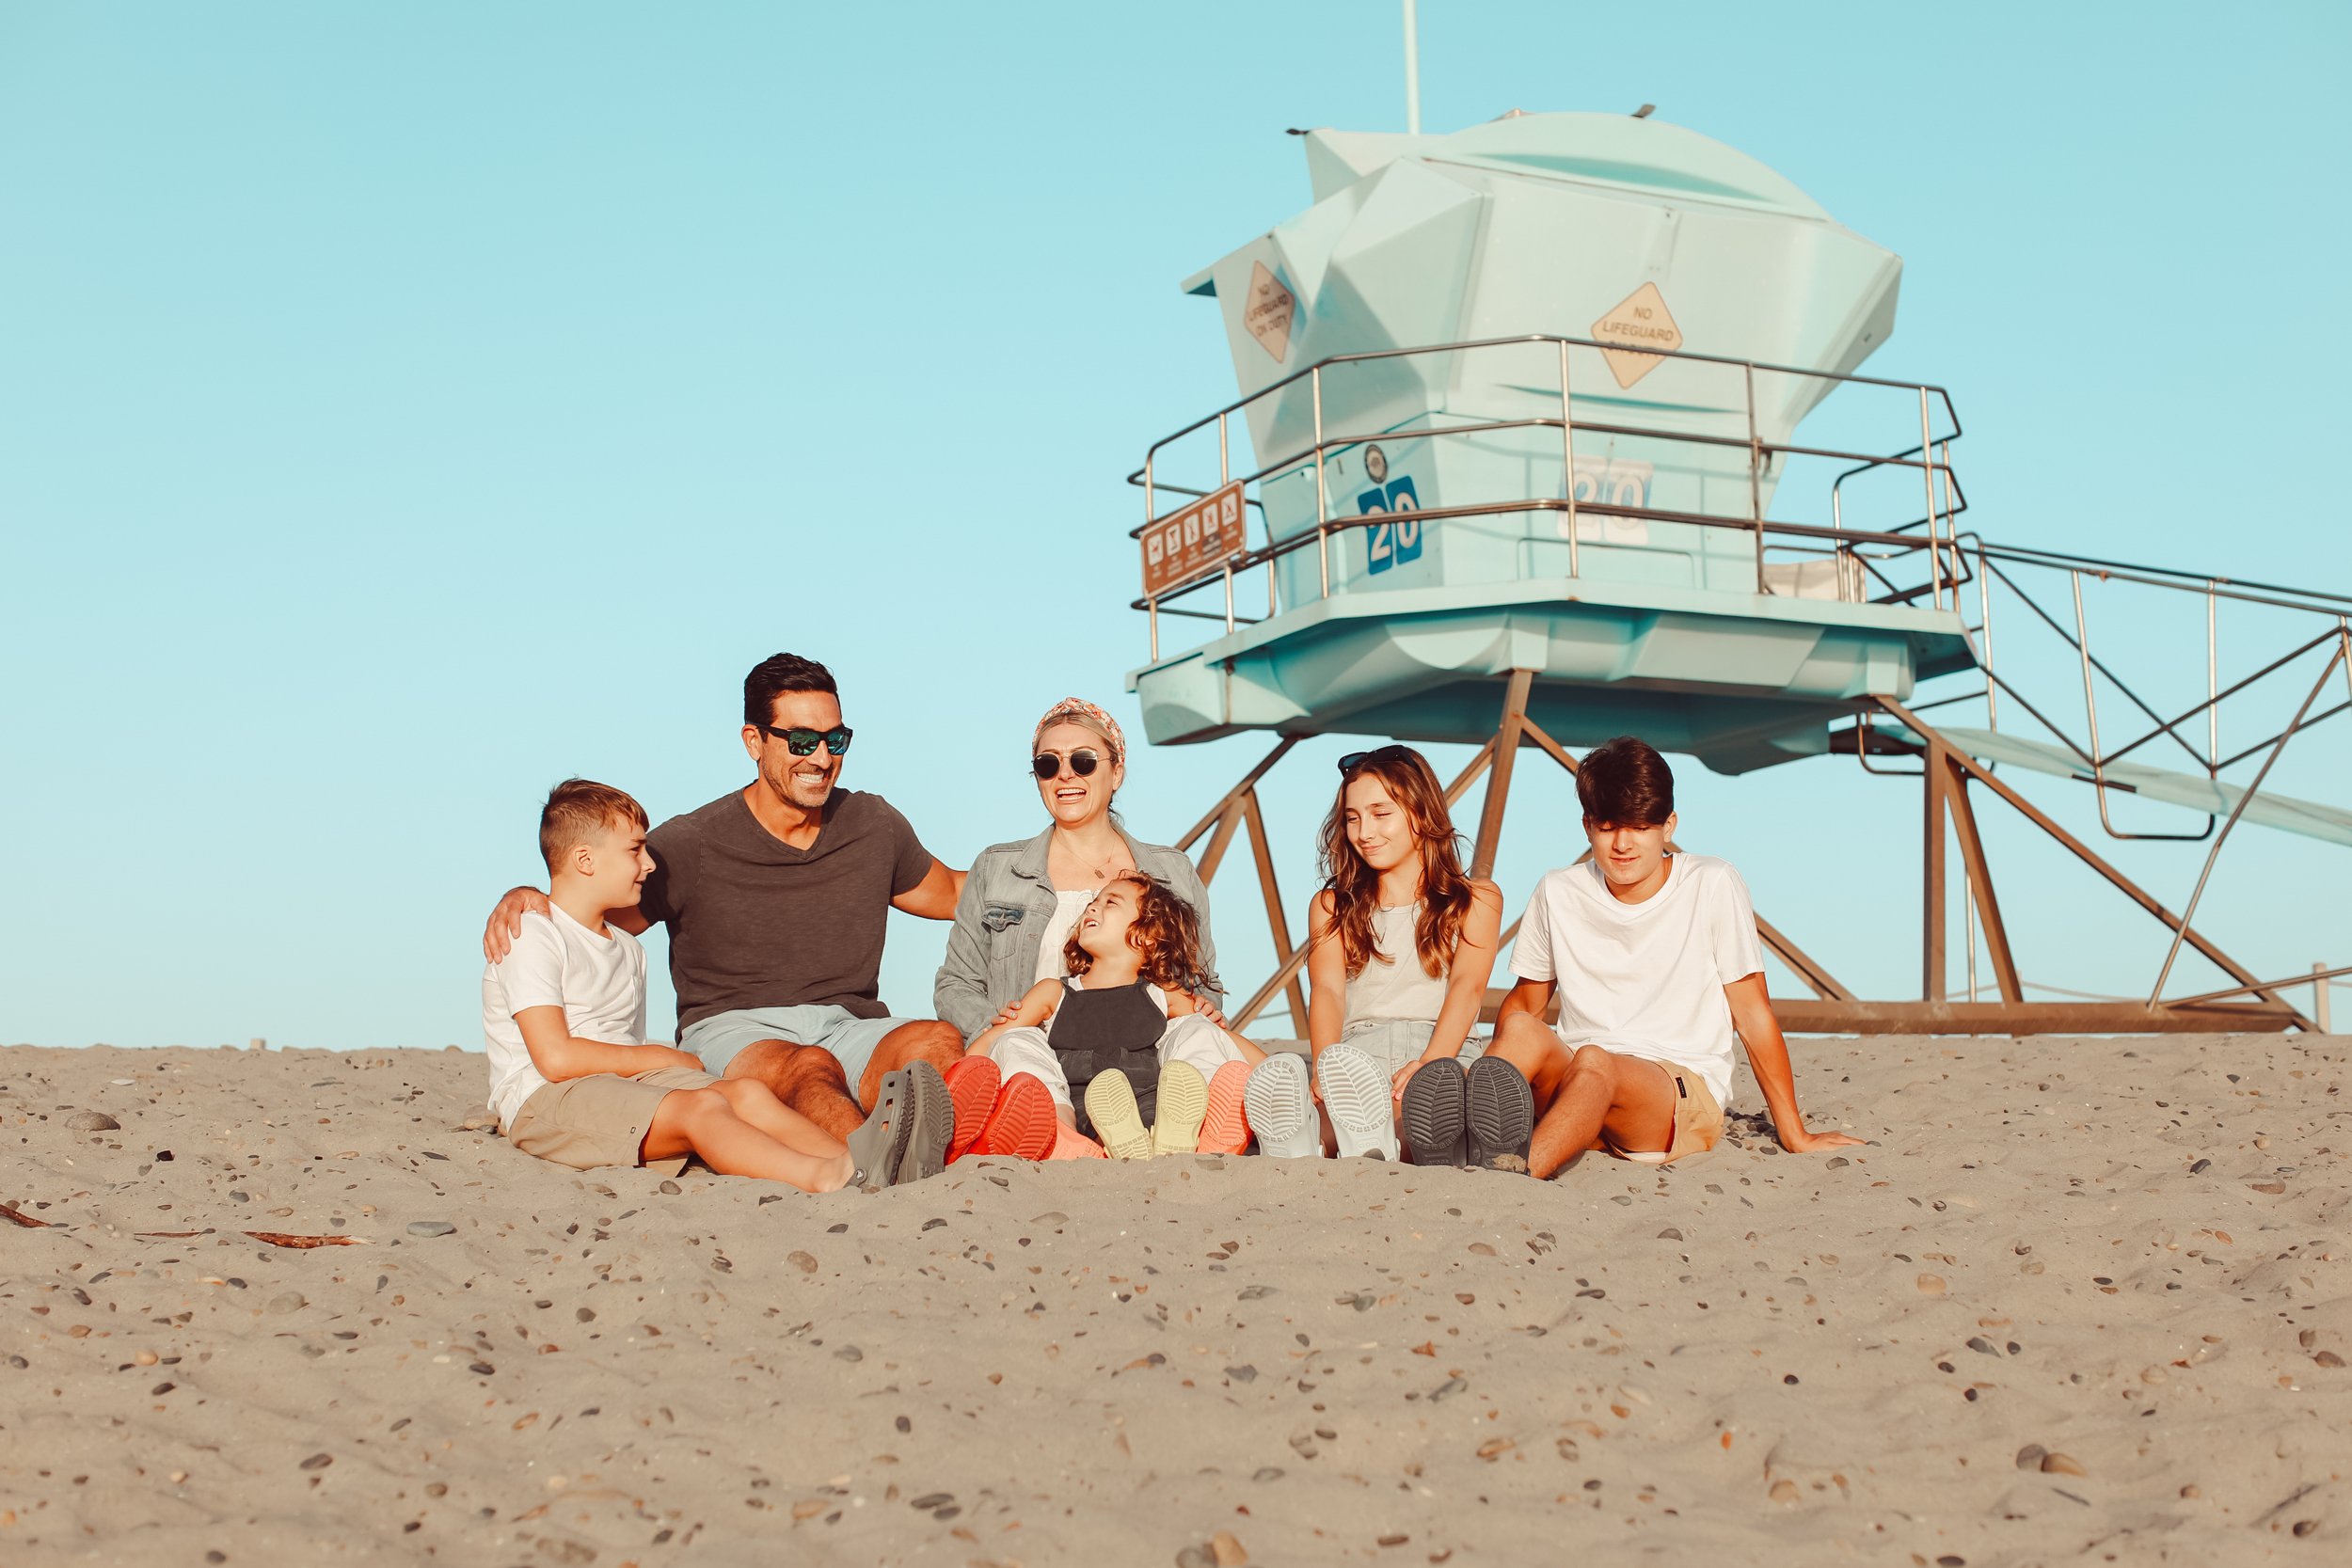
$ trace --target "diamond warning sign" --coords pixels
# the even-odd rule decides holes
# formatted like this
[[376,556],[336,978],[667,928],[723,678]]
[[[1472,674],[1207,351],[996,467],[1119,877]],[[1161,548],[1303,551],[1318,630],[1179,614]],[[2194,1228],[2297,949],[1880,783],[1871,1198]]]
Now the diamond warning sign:
[[1661,362],[1657,353],[1631,352],[1637,348],[1670,351],[1679,349],[1684,340],[1655,283],[1646,283],[1594,324],[1591,330],[1594,341],[1608,346],[1601,352],[1621,388],[1629,388]]
[[1253,337],[1279,363],[1285,358],[1295,310],[1295,296],[1262,261],[1255,261],[1244,311],[1245,325]]

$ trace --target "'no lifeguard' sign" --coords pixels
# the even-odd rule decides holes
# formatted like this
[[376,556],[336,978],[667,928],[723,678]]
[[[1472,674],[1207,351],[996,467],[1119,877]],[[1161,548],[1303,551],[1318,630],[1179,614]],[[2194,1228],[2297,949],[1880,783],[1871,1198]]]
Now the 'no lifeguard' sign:
[[1153,523],[1140,535],[1143,553],[1143,594],[1146,598],[1157,598],[1216,569],[1247,549],[1242,484],[1236,481]]

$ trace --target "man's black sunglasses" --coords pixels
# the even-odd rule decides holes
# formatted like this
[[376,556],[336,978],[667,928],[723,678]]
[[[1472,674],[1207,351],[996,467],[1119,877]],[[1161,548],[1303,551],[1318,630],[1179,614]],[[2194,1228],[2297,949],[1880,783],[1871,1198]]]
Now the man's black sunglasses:
[[840,726],[822,732],[805,728],[776,728],[761,723],[758,727],[763,736],[772,738],[780,737],[785,740],[791,754],[804,756],[813,754],[821,741],[831,754],[837,757],[845,753],[850,747],[853,733],[850,727]]
[[1338,768],[1343,775],[1349,774],[1369,762],[1406,759],[1414,755],[1408,747],[1392,744],[1372,750],[1350,752],[1343,755],[1338,762]]
[[[1091,749],[1080,749],[1069,753],[1067,760],[1073,773],[1081,778],[1089,776],[1097,769],[1101,759]],[[1040,752],[1032,758],[1033,772],[1040,781],[1051,780],[1058,775],[1063,758],[1052,752]]]

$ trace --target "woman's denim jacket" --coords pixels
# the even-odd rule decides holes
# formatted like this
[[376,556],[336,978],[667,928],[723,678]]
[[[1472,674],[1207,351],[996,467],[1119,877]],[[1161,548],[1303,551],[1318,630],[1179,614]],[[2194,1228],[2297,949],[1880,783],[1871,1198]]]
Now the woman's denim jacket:
[[[964,884],[933,991],[936,1016],[955,1025],[968,1041],[986,1029],[1004,1006],[1020,999],[1035,982],[1042,932],[1056,907],[1056,895],[1047,872],[1051,828],[1032,839],[992,846],[977,858]],[[1189,857],[1174,849],[1136,843],[1120,829],[1136,867],[1169,886],[1199,913],[1201,967],[1216,973],[1207,894]],[[1221,990],[1202,999],[1221,1009]]]

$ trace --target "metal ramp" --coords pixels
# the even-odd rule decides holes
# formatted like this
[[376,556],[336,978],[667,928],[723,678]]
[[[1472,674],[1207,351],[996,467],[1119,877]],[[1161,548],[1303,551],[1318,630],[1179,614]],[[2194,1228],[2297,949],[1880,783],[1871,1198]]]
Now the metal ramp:
[[[2270,793],[2253,795],[2240,785],[2220,780],[2127,762],[2110,762],[2095,769],[2091,759],[2067,746],[1979,728],[1946,727],[1940,731],[1945,739],[1982,763],[2007,765],[2136,795],[2220,818],[2237,813],[2243,820],[2352,847],[2352,810]],[[1891,736],[1923,750],[1927,742],[1898,724]]]

